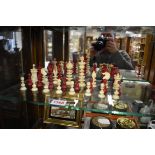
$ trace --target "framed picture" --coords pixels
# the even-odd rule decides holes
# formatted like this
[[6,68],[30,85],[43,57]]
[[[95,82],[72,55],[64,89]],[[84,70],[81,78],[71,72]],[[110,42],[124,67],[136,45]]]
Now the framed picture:
[[43,123],[47,124],[54,123],[52,124],[57,124],[67,126],[78,128],[81,128],[81,121],[82,111],[78,109],[79,110],[77,110],[73,108],[73,104],[76,104],[72,101],[67,101],[69,100],[51,98],[50,95],[46,95],[45,99],[44,112],[44,116]]

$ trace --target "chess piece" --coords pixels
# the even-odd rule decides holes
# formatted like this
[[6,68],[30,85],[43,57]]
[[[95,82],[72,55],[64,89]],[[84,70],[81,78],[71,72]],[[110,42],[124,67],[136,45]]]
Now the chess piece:
[[86,69],[86,73],[89,77],[90,73],[90,51],[88,51],[87,54],[86,58],[87,56],[87,62],[86,65],[87,63]]
[[24,78],[24,77],[19,78],[21,79],[21,86],[20,90],[24,91],[28,88],[25,87]]
[[52,61],[50,61],[47,67],[48,73],[48,75],[51,75],[53,71],[53,66]]
[[87,82],[87,87],[86,85],[87,88],[85,94],[85,96],[91,96],[90,83],[91,82]]
[[96,72],[94,70],[92,73],[92,78],[93,80],[92,85],[93,83],[93,88],[97,87],[96,86]]
[[57,87],[56,94],[62,94],[61,85],[61,80],[59,78],[57,81]]
[[74,88],[76,93],[79,93],[80,89],[79,83],[78,79],[76,79]]
[[69,95],[75,95],[74,85],[74,81],[71,81],[70,85],[71,87],[69,93]]
[[98,95],[99,98],[105,98],[104,91],[104,83],[101,83],[101,86],[100,91]]
[[32,84],[31,74],[28,74],[27,84],[29,88],[32,88],[32,86],[33,82]]
[[42,76],[42,80],[43,84],[45,84],[45,80],[47,75],[47,70],[44,68],[42,68],[41,71]]
[[80,60],[78,63],[79,67],[79,84],[80,88],[84,88],[85,86],[85,75],[84,71],[85,67],[84,57],[82,56],[81,55]]
[[53,80],[49,80],[49,87],[47,87],[51,90],[52,90],[54,86],[53,85]]
[[45,78],[44,86],[43,93],[49,93],[50,91],[48,87],[49,83],[47,78]]
[[41,69],[42,68],[40,63],[39,63],[37,71],[37,75],[38,79],[41,75],[42,78]]
[[105,72],[101,73],[103,74],[102,83],[104,83],[105,87],[108,88],[108,81],[110,78],[110,74],[106,69]]
[[30,90],[34,91],[38,91],[38,88],[36,86],[35,79],[32,79],[33,85],[32,84],[32,89]]
[[42,80],[38,80],[37,83],[37,87],[38,89],[42,89],[43,87],[43,85]]
[[62,91],[65,92],[66,92],[67,88],[66,82],[66,78],[64,78],[66,77],[62,78]]
[[37,77],[37,69],[35,68],[35,64],[33,64],[33,68],[29,71],[31,71],[31,79],[34,79],[34,82],[37,82],[38,78]]
[[57,73],[57,69],[54,69],[53,72],[53,84],[56,85],[57,85],[57,79],[58,81]]
[[114,100],[118,100],[119,98],[119,91],[116,89],[114,92],[113,98]]
[[73,74],[72,76],[73,70],[73,65],[70,60],[69,61],[66,66],[67,68],[67,76],[66,74],[67,83],[66,81],[67,86],[70,86],[71,85],[71,81],[73,78]]

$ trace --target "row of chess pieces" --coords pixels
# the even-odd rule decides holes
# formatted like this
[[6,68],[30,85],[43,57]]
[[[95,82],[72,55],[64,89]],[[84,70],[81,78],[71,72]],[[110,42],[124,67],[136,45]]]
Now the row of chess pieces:
[[[91,96],[94,88],[97,87],[96,80],[97,70],[97,66],[95,63],[92,68],[89,65],[88,59],[85,59],[82,55],[77,63],[73,63],[72,61],[64,62],[63,61],[57,62],[56,60],[52,61],[50,61],[47,67],[48,68],[43,68],[39,65],[37,69],[33,63],[33,67],[34,68],[30,69],[30,74],[28,74],[28,76],[27,80],[24,80],[24,77],[21,77],[21,85],[20,90],[23,91],[27,90],[27,88],[34,92],[40,90],[44,91],[42,92],[44,93],[48,93],[53,90],[55,90],[55,93],[59,95],[64,93],[65,92],[69,89],[69,95],[74,95],[80,91],[81,89],[86,91],[85,92],[85,96]],[[118,69],[112,65],[103,65],[101,66],[102,74],[102,78],[100,86],[100,90],[98,96],[100,98],[105,98],[107,92],[108,86],[108,81],[112,76],[114,80],[113,85],[114,92],[113,97],[115,99],[119,99],[120,94],[120,90],[121,76]],[[90,81],[86,82],[86,75],[89,75],[87,74],[91,75]],[[76,79],[74,75],[78,75],[76,77]]]

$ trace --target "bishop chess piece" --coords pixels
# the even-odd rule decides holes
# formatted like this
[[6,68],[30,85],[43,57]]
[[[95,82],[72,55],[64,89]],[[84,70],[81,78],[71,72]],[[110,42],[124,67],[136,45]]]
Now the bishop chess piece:
[[69,93],[69,95],[75,95],[74,85],[74,81],[71,81],[70,87],[71,86]]
[[90,83],[91,82],[87,82],[86,88],[87,87],[85,94],[85,96],[91,96]]
[[59,94],[57,95],[62,94],[61,85],[61,80],[59,78],[57,81],[57,87],[56,94]]
[[24,78],[24,77],[19,78],[21,79],[21,86],[20,90],[23,91],[24,91],[28,88],[25,87]]

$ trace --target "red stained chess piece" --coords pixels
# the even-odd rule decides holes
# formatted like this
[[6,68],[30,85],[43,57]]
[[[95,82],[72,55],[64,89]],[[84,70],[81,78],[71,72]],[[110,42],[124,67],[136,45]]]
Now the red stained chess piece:
[[43,88],[43,84],[42,81],[38,80],[37,83],[37,87],[38,89],[42,89]]
[[79,79],[77,78],[75,82],[74,87],[76,93],[79,93],[80,89],[79,83]]
[[93,79],[91,79],[90,82],[90,90],[92,94],[93,91]]
[[107,90],[106,85],[105,87],[104,85],[104,91],[103,89],[105,96],[107,92]]
[[76,69],[76,62],[73,62],[73,74],[76,74],[77,70]]
[[57,67],[58,73],[58,79],[61,79],[62,73],[60,64],[59,63]]
[[66,92],[67,88],[66,82],[66,78],[61,78],[62,83],[62,87],[61,88],[63,92]]
[[96,73],[97,65],[95,62],[93,65],[93,71],[95,71]]
[[119,73],[119,71],[118,67],[112,67],[111,70],[110,74],[113,79],[114,77],[114,75],[118,73]]
[[66,66],[67,62],[64,62],[64,75],[66,75],[67,71],[67,67]]
[[33,82],[32,84],[31,74],[28,74],[27,84],[29,88],[32,88],[32,86]]
[[53,66],[52,61],[50,61],[47,67],[48,73],[48,75],[51,75],[53,71]]
[[41,70],[42,68],[40,63],[39,63],[37,71],[37,77],[41,75]]
[[53,81],[51,78],[49,81],[49,89],[52,90],[53,90],[54,86]]

